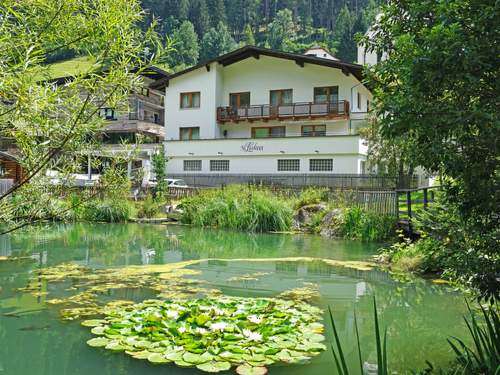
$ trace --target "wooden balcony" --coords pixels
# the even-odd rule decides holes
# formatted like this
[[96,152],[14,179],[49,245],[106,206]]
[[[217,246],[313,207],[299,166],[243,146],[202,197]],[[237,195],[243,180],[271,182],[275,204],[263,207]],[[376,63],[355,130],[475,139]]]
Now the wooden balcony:
[[332,118],[343,117],[348,118],[350,109],[348,101],[343,100],[338,102],[328,103],[314,103],[310,102],[286,104],[276,106],[272,106],[268,104],[260,105],[253,105],[237,107],[218,107],[217,112],[217,119],[218,123],[262,120],[266,121],[271,120],[298,120],[318,118]]

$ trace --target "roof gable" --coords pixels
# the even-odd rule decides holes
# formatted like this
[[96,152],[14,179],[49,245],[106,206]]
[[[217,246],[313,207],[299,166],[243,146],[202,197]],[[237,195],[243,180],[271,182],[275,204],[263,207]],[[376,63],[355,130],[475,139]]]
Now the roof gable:
[[266,56],[295,61],[296,64],[303,67],[305,63],[340,69],[346,75],[352,74],[361,82],[363,79],[363,69],[362,65],[347,63],[337,60],[327,59],[316,57],[279,51],[251,46],[246,46],[229,53],[204,62],[171,75],[156,82],[151,86],[157,89],[163,89],[168,86],[169,81],[185,74],[204,67],[209,70],[211,64],[216,62],[223,66],[227,66],[249,58],[254,58],[258,59],[262,56]]

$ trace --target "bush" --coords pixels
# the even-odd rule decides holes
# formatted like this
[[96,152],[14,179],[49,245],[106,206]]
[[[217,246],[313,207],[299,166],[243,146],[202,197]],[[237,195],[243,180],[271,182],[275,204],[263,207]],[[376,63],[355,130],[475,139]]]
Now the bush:
[[138,208],[137,217],[142,218],[152,218],[159,214],[160,212],[160,208],[162,204],[157,202],[153,197],[151,194],[148,194],[142,202],[138,202]]
[[[470,225],[461,219],[460,212],[451,204],[439,201],[431,205],[427,211],[422,211],[415,221],[415,227],[421,234],[421,239],[415,242],[406,240],[387,249],[382,250],[382,257],[399,268],[405,262],[411,262],[415,265],[414,270],[420,273],[436,272],[441,274],[443,278],[449,279],[477,290],[481,298],[496,300],[500,299],[500,285],[498,277],[500,273],[500,254],[498,250],[498,242],[499,230],[490,231],[486,229],[481,232],[477,232],[477,225]],[[418,262],[412,258],[417,258]]]
[[215,227],[255,232],[278,231],[285,231],[289,230],[292,222],[293,212],[288,202],[276,196],[268,190],[263,190],[245,186],[233,185],[222,190],[207,190],[194,197],[183,199],[180,206],[182,209],[181,222],[203,227]]
[[339,224],[338,232],[343,238],[354,239],[365,241],[381,241],[392,237],[395,233],[396,219],[390,216],[378,214],[363,210],[357,207],[344,208],[342,219]]
[[303,190],[297,199],[294,203],[294,209],[298,209],[305,206],[315,204],[319,204],[319,203],[328,201],[329,197],[329,188],[308,188]]
[[82,216],[85,221],[108,222],[112,223],[117,222],[127,222],[132,216],[133,210],[130,202],[126,200],[121,201],[111,200],[101,200],[97,201],[93,201],[86,205]]

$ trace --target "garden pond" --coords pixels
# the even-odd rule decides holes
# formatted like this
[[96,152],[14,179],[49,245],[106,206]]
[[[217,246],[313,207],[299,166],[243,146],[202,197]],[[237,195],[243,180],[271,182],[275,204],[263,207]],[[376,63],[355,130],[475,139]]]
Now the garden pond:
[[[381,327],[387,327],[389,364],[400,373],[409,373],[409,369],[423,369],[427,359],[437,366],[445,366],[453,357],[446,340],[451,336],[467,336],[462,316],[466,313],[464,296],[450,287],[430,280],[401,278],[373,266],[370,260],[380,246],[352,241],[331,240],[312,235],[270,234],[251,234],[171,225],[102,224],[45,225],[0,238],[0,375],[52,375],[73,374],[117,375],[134,374],[148,375],[167,373],[173,375],[203,374],[194,365],[203,370],[234,370],[242,357],[253,366],[266,365],[270,374],[311,375],[334,374],[334,361],[329,347],[333,339],[327,310],[330,306],[347,358],[354,365],[357,361],[355,314],[358,323],[363,355],[369,363],[376,361],[372,296],[376,296]],[[155,342],[145,343],[138,332],[160,324],[155,317],[162,314],[179,321],[163,327],[166,333]],[[220,331],[231,344],[210,353],[193,346],[189,340],[180,340],[191,329],[193,335],[205,335],[213,346],[222,341]],[[232,321],[228,318],[217,318],[217,311],[235,316],[247,314],[243,330],[230,331]],[[267,342],[262,338],[271,333],[256,328],[264,323],[283,339]],[[236,348],[242,342],[254,344],[260,351],[241,353]],[[149,324],[141,321],[146,310]],[[285,320],[288,327],[296,328],[282,331]]]

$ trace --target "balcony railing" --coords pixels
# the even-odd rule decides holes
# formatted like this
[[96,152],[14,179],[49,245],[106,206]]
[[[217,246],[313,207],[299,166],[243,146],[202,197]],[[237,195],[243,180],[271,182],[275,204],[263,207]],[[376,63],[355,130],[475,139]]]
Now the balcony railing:
[[262,105],[253,105],[237,107],[219,107],[217,110],[217,121],[222,123],[230,121],[256,120],[265,119],[269,120],[276,119],[299,119],[319,117],[347,117],[349,114],[349,101],[342,100],[337,102],[329,103],[314,103],[310,102],[286,104],[274,106],[268,104]]
[[136,112],[130,112],[128,116],[129,120],[134,120],[143,121],[160,125],[163,125],[163,122],[162,122],[160,117],[148,116],[143,115],[145,114],[140,114]]

